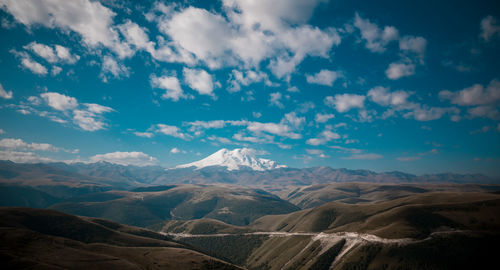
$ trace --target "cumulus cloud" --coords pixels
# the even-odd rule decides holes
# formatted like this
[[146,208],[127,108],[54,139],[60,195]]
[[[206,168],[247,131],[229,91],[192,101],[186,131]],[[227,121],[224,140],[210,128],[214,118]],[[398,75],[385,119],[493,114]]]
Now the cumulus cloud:
[[166,91],[162,96],[163,99],[170,99],[173,101],[177,101],[181,98],[187,98],[187,96],[186,96],[181,88],[179,81],[176,76],[168,76],[166,75],[159,77],[153,74],[150,78],[150,83],[153,88],[156,88],[163,89]]
[[284,137],[292,139],[300,139],[302,136],[298,133],[294,132],[292,128],[288,125],[283,123],[269,123],[253,122],[249,122],[247,128],[250,131],[260,136],[263,132]]
[[[223,13],[220,14],[192,6],[180,9],[173,5],[167,6],[157,3],[154,12],[149,13],[149,19],[157,22],[159,30],[171,38],[172,42],[167,45],[172,54],[185,54],[178,58],[186,63],[195,59],[213,69],[230,66],[258,67],[260,63],[266,59],[270,60],[270,67],[274,74],[280,78],[288,75],[294,71],[296,65],[300,64],[305,57],[310,56],[328,57],[328,53],[333,45],[340,43],[340,38],[334,28],[323,30],[305,24],[314,9],[320,1],[285,1],[281,0],[270,2],[261,0],[252,2],[235,0],[223,1]],[[233,89],[238,90],[237,84]]]
[[306,81],[309,83],[324,85],[329,86],[333,86],[333,83],[341,76],[338,72],[330,70],[325,70],[325,69],[313,75],[306,75]]
[[178,149],[180,148],[175,147],[171,149],[170,152],[170,153],[175,154],[183,153],[184,154],[187,152],[183,150]]
[[40,75],[46,75],[48,72],[47,68],[39,63],[33,60],[29,57],[25,57],[21,59],[21,65],[35,74]]
[[373,52],[381,53],[385,51],[387,45],[392,41],[396,41],[399,37],[399,32],[395,27],[391,26],[386,26],[382,29],[379,28],[377,24],[371,22],[367,19],[362,18],[357,12],[354,19],[354,26],[359,30],[361,34],[361,38],[366,42],[365,44],[366,48]]
[[373,88],[368,91],[367,95],[370,99],[372,101],[382,106],[398,106],[406,104],[408,102],[407,100],[410,95],[407,91],[401,91],[389,92],[389,88],[378,86]]
[[90,157],[90,162],[100,162],[102,161],[122,165],[126,166],[130,165],[139,166],[150,166],[155,165],[159,162],[157,159],[142,152],[137,152],[115,152],[97,155]]
[[323,145],[330,141],[337,139],[340,139],[340,135],[337,133],[333,132],[329,130],[323,130],[325,131],[321,132],[317,138],[312,138],[307,140],[306,143],[310,145],[316,146],[319,145]]
[[49,106],[56,110],[63,111],[75,109],[78,105],[78,104],[77,100],[73,97],[68,96],[54,92],[46,92],[48,93],[43,93],[40,95],[45,101]]
[[282,98],[282,94],[279,92],[275,92],[270,94],[269,102],[271,106],[275,106],[279,108],[283,109],[284,107],[283,103],[281,102]]
[[100,75],[104,82],[107,82],[108,80],[109,75],[112,75],[112,77],[117,78],[128,77],[129,75],[129,71],[127,67],[121,63],[117,62],[113,57],[109,56],[104,56],[103,59],[101,69],[101,73]]
[[25,142],[21,139],[5,138],[0,140],[0,148],[19,151],[21,150],[42,151],[50,151],[55,152],[60,150],[59,148],[47,143],[27,143]]
[[297,129],[301,128],[306,122],[306,121],[305,117],[299,117],[296,112],[291,112],[284,115],[284,119],[281,121],[284,123],[286,123]]
[[48,62],[52,64],[57,63],[62,63],[73,64],[79,60],[80,56],[71,53],[69,48],[59,45],[55,45],[51,46],[35,42],[32,42],[25,46],[24,48],[31,51]]
[[113,18],[116,14],[112,11],[104,6],[99,2],[84,0],[65,1],[63,0],[0,0],[0,6],[11,14],[19,22],[29,27],[40,25],[50,28],[58,28],[64,31],[71,31],[79,34],[85,44],[90,47],[103,46],[108,47],[121,57],[130,56],[132,52],[126,43],[122,43],[119,39],[118,31],[113,26]]
[[[28,100],[32,106],[20,106],[28,113],[33,113],[59,123],[67,123],[69,119],[78,127],[86,131],[95,131],[105,129],[107,125],[103,116],[104,113],[115,112],[112,108],[98,104],[92,103],[79,103],[76,98],[55,92],[48,92],[40,94],[40,98],[33,96],[29,97]],[[47,111],[39,111],[35,106],[46,105],[54,110],[53,112]]]
[[500,102],[500,81],[493,79],[486,88],[480,84],[476,84],[470,87],[464,89],[457,92],[453,92],[446,90],[439,92],[439,97],[444,100],[449,100],[453,104],[463,106],[486,105],[494,104]]
[[20,163],[41,163],[54,162],[55,160],[46,157],[42,157],[36,153],[30,152],[8,151],[6,151],[0,150],[0,160],[9,160],[13,162]]
[[0,83],[0,97],[4,99],[11,99],[13,98],[13,94],[12,91],[6,91]]
[[388,78],[392,80],[395,80],[412,75],[415,73],[415,66],[413,63],[409,63],[395,62],[396,63],[391,63],[387,69],[386,69],[385,73]]
[[200,94],[213,96],[213,91],[214,85],[212,80],[212,76],[209,73],[202,69],[194,69],[184,68],[183,73],[185,82],[189,85],[189,87],[195,90]]
[[497,107],[500,102],[500,83],[497,79],[493,79],[486,87],[480,84],[476,84],[459,91],[453,92],[446,90],[439,92],[439,97],[443,100],[449,100],[453,104],[471,107],[466,110],[470,117],[485,117],[493,119],[500,119],[500,114]]
[[422,37],[409,36],[405,36],[400,39],[399,44],[400,50],[414,53],[421,57],[423,57],[425,53],[426,49],[427,43],[426,39]]
[[162,134],[167,135],[185,140],[187,140],[191,139],[191,136],[188,134],[182,132],[178,127],[169,125],[162,124],[158,124],[156,125],[156,129],[155,131]]
[[336,116],[333,114],[327,114],[317,113],[315,116],[315,121],[318,123],[325,123],[331,119],[332,119]]
[[500,26],[498,23],[497,18],[494,17],[490,15],[481,20],[480,26],[481,30],[480,36],[483,40],[487,42],[490,41],[493,37],[498,36],[500,35]]
[[268,75],[261,71],[257,72],[252,70],[247,70],[243,72],[238,70],[232,70],[228,81],[229,85],[228,91],[232,92],[236,92],[241,90],[241,86],[248,86],[254,83],[263,82],[266,86],[270,86],[274,87],[279,85],[270,81]]
[[337,111],[341,113],[346,112],[354,108],[363,108],[364,106],[365,96],[354,94],[338,94],[333,97],[331,96],[327,96],[324,101],[327,106],[334,107]]

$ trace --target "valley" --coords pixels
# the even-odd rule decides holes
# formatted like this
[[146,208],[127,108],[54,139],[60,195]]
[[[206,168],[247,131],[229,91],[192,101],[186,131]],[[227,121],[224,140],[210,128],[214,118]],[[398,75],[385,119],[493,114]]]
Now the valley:
[[[214,158],[182,168],[136,167],[104,163],[82,164],[21,164],[0,161],[0,199],[2,258],[12,267],[45,267],[49,269],[72,266],[84,268],[91,264],[113,269],[133,269],[138,266],[154,269],[315,269],[466,269],[493,262],[495,247],[500,237],[500,185],[493,179],[477,175],[415,176],[401,173],[379,173],[326,168],[292,169],[237,153],[233,160],[228,151],[213,154],[224,158],[219,165],[213,165]],[[30,258],[31,253],[38,254],[35,260]],[[54,262],[54,255],[64,259]]]

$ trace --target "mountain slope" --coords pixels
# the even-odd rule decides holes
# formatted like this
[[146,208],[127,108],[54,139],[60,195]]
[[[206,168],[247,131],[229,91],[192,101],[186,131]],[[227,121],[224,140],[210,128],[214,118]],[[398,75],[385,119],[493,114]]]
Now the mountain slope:
[[176,166],[175,168],[187,168],[194,167],[197,169],[201,169],[206,167],[217,166],[224,167],[230,171],[239,170],[245,168],[249,168],[255,171],[262,171],[287,167],[283,165],[280,165],[276,162],[268,159],[258,158],[256,156],[257,151],[247,148],[242,148],[230,150],[224,148],[201,160],[186,164]]
[[195,251],[191,250],[180,244],[169,241],[166,237],[146,230],[121,225],[104,220],[86,219],[54,211],[26,208],[0,208],[0,256],[3,268],[10,269],[23,269],[27,268],[42,269],[241,269],[237,267]]

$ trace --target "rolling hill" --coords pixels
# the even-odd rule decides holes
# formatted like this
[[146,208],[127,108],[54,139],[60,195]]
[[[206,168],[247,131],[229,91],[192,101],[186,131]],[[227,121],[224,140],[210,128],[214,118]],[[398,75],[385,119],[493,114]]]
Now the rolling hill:
[[2,266],[7,269],[31,268],[40,269],[86,269],[90,268],[125,269],[241,269],[235,266],[190,249],[183,245],[173,242],[161,235],[146,230],[122,225],[104,220],[77,217],[50,210],[45,210],[26,208],[0,208],[0,256],[2,260]]
[[70,199],[51,206],[50,208],[78,215],[107,218],[121,223],[138,226],[150,226],[170,219],[185,220],[204,218],[210,218],[236,225],[247,225],[254,220],[264,215],[289,213],[300,209],[290,203],[283,200],[276,196],[261,190],[227,185],[171,185],[159,187],[140,188],[130,191],[112,191],[87,195]]

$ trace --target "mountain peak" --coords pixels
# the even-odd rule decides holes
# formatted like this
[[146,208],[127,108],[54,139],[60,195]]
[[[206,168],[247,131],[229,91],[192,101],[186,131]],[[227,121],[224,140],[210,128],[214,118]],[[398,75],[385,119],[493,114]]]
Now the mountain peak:
[[230,171],[237,170],[248,167],[255,171],[262,171],[286,167],[288,166],[280,165],[274,161],[267,159],[259,158],[255,157],[260,153],[252,148],[239,148],[231,150],[223,148],[203,159],[195,162],[176,166],[175,168],[183,168],[196,167],[196,169],[200,169],[211,166],[217,166],[226,167],[226,169]]

